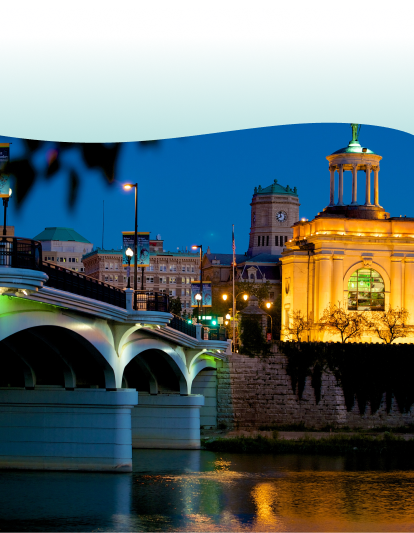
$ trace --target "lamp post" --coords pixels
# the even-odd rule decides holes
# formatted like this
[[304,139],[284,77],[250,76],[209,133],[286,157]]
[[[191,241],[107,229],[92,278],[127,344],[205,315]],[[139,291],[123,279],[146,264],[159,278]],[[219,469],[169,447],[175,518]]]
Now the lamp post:
[[[249,295],[241,292],[236,295],[233,299],[233,341],[234,349],[236,349],[235,346],[235,325],[236,309],[236,305],[237,297],[243,294],[243,298],[245,302],[246,300],[247,302]],[[223,293],[222,297],[224,301],[226,301],[228,297],[228,295]],[[226,318],[231,319],[230,315],[226,315]]]
[[129,248],[125,251],[128,260],[127,275],[128,280],[127,283],[127,288],[130,289],[130,265],[131,259],[134,253],[131,248]]
[[201,303],[201,311],[203,311],[202,303],[203,297],[203,282],[202,263],[202,245],[194,245],[193,244],[192,249],[196,249],[199,248],[200,250],[200,293],[201,299],[200,297]]
[[137,289],[137,259],[138,261],[137,254],[137,197],[138,183],[133,184],[129,183],[124,185],[124,190],[129,190],[135,187],[135,215],[134,248],[135,259],[134,264],[134,309],[137,310],[137,297],[136,293]]
[[[269,316],[271,320],[271,337],[273,333],[273,331],[272,318],[273,317],[269,314],[266,315]],[[270,308],[272,304],[269,302],[267,302],[266,305],[267,309],[271,309]]]
[[202,294],[198,293],[195,296],[196,302],[197,300],[198,308],[198,323],[200,323],[200,303],[202,299]]
[[9,192],[9,196],[7,196],[3,197],[4,215],[4,221],[3,232],[3,236],[6,236],[7,231],[6,230],[6,219],[7,209],[10,196],[11,198],[12,193],[12,189],[10,187]]

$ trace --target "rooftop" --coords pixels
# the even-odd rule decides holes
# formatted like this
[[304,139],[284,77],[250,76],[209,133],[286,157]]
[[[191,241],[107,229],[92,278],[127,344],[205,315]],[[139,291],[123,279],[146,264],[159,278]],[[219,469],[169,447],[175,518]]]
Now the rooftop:
[[71,228],[63,227],[47,227],[40,233],[33,238],[33,240],[42,241],[70,241],[86,243],[91,244],[88,240],[81,236],[81,235]]
[[263,189],[260,184],[259,187],[254,187],[254,195],[269,194],[294,196],[298,197],[296,186],[292,190],[289,185],[285,187],[277,183],[277,179],[274,179],[274,183]]
[[349,143],[347,147],[339,149],[331,154],[332,155],[347,153],[361,153],[372,154],[376,155],[374,152],[367,148],[362,147],[358,140],[359,133],[362,125],[356,124],[351,124],[352,132],[352,139]]

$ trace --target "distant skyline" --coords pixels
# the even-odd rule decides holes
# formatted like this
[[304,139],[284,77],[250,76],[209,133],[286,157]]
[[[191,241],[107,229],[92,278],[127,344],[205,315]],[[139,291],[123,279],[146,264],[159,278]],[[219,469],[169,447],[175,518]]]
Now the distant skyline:
[[[102,205],[105,201],[105,224],[104,247],[119,249],[122,245],[122,231],[134,230],[134,193],[122,190],[122,183],[139,181],[138,231],[151,231],[151,239],[160,233],[165,242],[164,249],[173,251],[201,243],[205,252],[209,246],[213,253],[231,253],[231,228],[235,224],[236,252],[241,254],[247,251],[250,225],[250,204],[255,186],[267,187],[276,179],[284,186],[297,187],[301,205],[300,216],[311,219],[329,203],[329,171],[326,156],[347,145],[352,136],[349,124],[304,124],[253,129],[166,140],[145,148],[135,143],[125,143],[118,162],[115,181],[109,185],[98,171],[83,170],[78,200],[72,212],[67,206],[68,180],[63,174],[51,179],[41,178],[18,211],[11,198],[8,211],[8,224],[16,227],[16,235],[32,238],[48,226],[69,226],[97,246],[102,246]],[[392,129],[362,125],[359,139],[362,144],[383,157],[380,164],[379,183],[380,204],[393,216],[414,216],[414,210],[411,199],[413,170],[405,161],[414,150],[414,136]],[[9,137],[0,137],[0,142],[12,142],[11,159],[19,157],[19,140]],[[365,176],[361,171],[358,175],[358,200],[363,204],[365,187],[364,182]],[[345,172],[344,201],[348,203],[351,193],[351,173]]]

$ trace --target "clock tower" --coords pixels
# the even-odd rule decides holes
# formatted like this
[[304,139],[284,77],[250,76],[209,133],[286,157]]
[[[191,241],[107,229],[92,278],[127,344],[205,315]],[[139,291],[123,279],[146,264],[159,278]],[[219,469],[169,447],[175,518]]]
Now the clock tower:
[[260,187],[255,187],[251,205],[251,224],[249,246],[247,255],[252,256],[263,254],[281,255],[286,242],[293,237],[293,232],[292,225],[299,221],[299,200],[296,187],[292,189],[288,185],[284,187],[278,183],[275,179],[273,184],[265,188]]

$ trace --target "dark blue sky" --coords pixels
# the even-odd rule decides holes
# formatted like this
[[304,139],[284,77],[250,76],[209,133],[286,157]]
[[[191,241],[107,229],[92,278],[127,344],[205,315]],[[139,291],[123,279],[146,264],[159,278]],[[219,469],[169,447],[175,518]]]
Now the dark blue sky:
[[[163,140],[156,146],[144,148],[134,143],[126,143],[123,147],[114,183],[108,186],[99,171],[83,170],[79,197],[73,211],[67,207],[68,179],[64,174],[49,180],[41,178],[18,211],[11,198],[7,223],[15,225],[17,236],[32,237],[48,226],[70,226],[96,245],[102,246],[102,201],[105,200],[105,248],[120,248],[122,243],[121,231],[133,230],[134,216],[134,194],[122,190],[122,183],[138,180],[139,185],[139,231],[151,231],[152,239],[159,233],[165,241],[165,249],[173,251],[202,242],[205,251],[209,245],[212,252],[231,253],[231,224],[235,224],[237,254],[247,251],[250,220],[250,203],[255,186],[267,187],[276,178],[280,184],[298,187],[301,217],[312,218],[329,203],[329,174],[326,156],[347,145],[352,136],[349,124],[305,124],[262,128],[176,139]],[[360,144],[383,156],[379,177],[381,205],[394,216],[414,216],[411,156],[414,152],[414,136],[391,129],[363,125],[359,136]],[[351,173],[346,172],[344,183],[344,200],[348,203],[351,193]],[[19,140],[1,136],[1,142],[12,141],[11,159],[19,155]],[[359,173],[358,200],[363,202],[365,191],[365,174]]]

